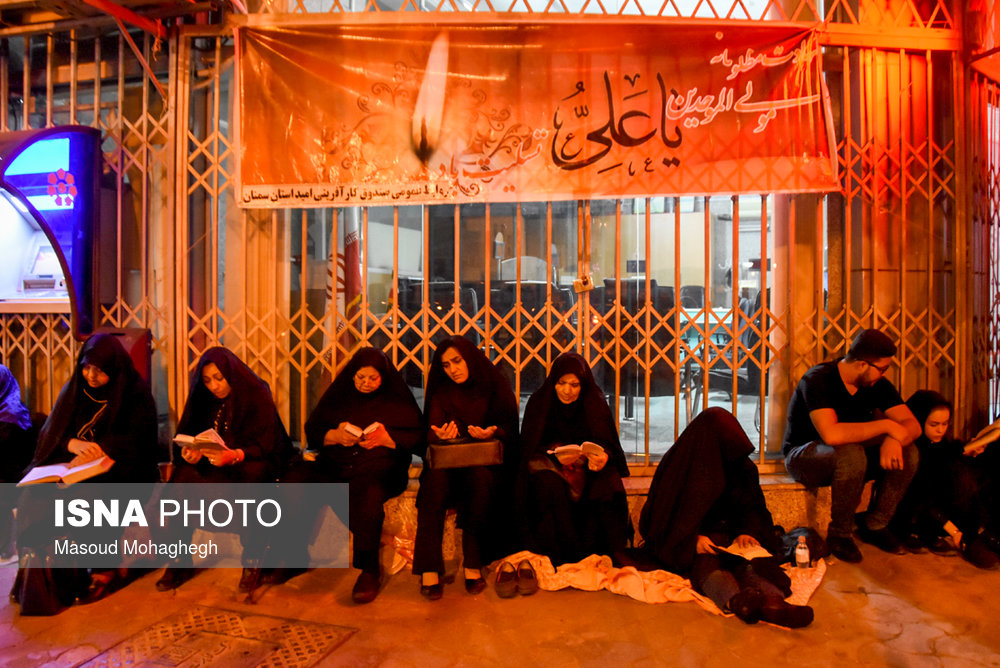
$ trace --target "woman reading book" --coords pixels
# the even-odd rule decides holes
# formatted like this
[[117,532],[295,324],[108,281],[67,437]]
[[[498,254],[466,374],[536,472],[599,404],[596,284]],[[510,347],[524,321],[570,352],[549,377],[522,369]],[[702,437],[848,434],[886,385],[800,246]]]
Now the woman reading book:
[[[233,353],[222,347],[212,347],[201,356],[192,375],[191,388],[177,427],[178,434],[197,435],[213,428],[227,447],[205,451],[190,446],[178,447],[173,461],[177,462],[169,483],[258,483],[275,481],[291,457],[293,447],[275,406],[269,386]],[[260,579],[259,561],[267,547],[267,535],[245,531],[242,535],[244,570],[238,587],[245,593]],[[172,561],[156,585],[160,591],[174,590],[193,576],[192,561],[188,558]],[[193,529],[173,520],[165,528],[171,541],[190,539]]]
[[455,468],[432,468],[425,459],[417,500],[418,519],[413,572],[421,576],[421,594],[430,600],[437,600],[444,594],[441,579],[444,569],[442,542],[447,507],[458,507],[458,524],[462,529],[463,564],[466,590],[475,595],[487,586],[480,568],[509,547],[508,521],[501,512],[510,496],[512,463],[517,461],[518,404],[507,380],[479,348],[462,336],[451,336],[437,346],[429,371],[425,396],[425,416],[428,444],[443,444],[460,439],[479,441],[498,439],[504,448],[502,465]]
[[[50,414],[41,428],[35,452],[27,473],[44,466],[66,464],[70,466],[93,464],[92,474],[86,482],[136,483],[156,481],[160,450],[157,440],[157,414],[154,399],[147,383],[142,379],[125,349],[114,335],[99,332],[88,338],[81,349],[73,375],[60,392]],[[51,544],[51,537],[31,536],[31,527],[46,524],[31,520],[32,513],[40,510],[30,501],[32,493],[29,486],[22,494],[18,512],[20,531],[18,541],[21,547]],[[89,598],[96,599],[124,583],[125,572],[111,569],[92,572]],[[120,531],[113,528],[110,532],[120,537]]]
[[[532,551],[549,556],[554,565],[578,561],[591,554],[606,554],[616,558],[625,547],[632,534],[622,478],[630,474],[611,411],[584,358],[570,351],[556,358],[542,386],[531,395],[525,409],[521,435],[522,463],[518,491],[525,540]],[[583,446],[579,449],[563,447],[571,444]]]
[[17,496],[14,486],[20,479],[26,467],[32,458],[35,447],[32,432],[32,423],[29,411],[23,404],[19,385],[8,367],[0,364],[0,443],[3,447],[4,456],[0,464],[0,483],[11,483],[0,486],[0,558],[6,559],[12,555],[15,542],[13,531],[13,511]]
[[663,568],[672,572],[689,576],[695,590],[708,596],[722,611],[730,611],[748,624],[761,620],[787,627],[802,627],[812,622],[813,612],[810,607],[787,604],[783,599],[790,594],[790,580],[779,567],[779,558],[771,556],[748,559],[723,552],[728,547],[739,553],[762,547],[772,556],[781,553],[781,543],[761,490],[756,465],[748,458],[755,450],[742,427],[732,414],[722,408],[711,407],[700,413],[684,430],[659,463],[640,517],[639,530],[645,541],[643,551]]
[[938,554],[954,554],[957,548],[967,561],[980,568],[993,569],[1000,566],[1000,492],[997,488],[1000,474],[1000,421],[989,425],[968,443],[947,437],[953,406],[942,394],[931,390],[918,390],[905,402],[922,426],[922,434],[915,442],[920,454],[920,465],[890,524],[890,528],[908,549],[917,553],[925,547]]
[[[413,394],[400,373],[382,350],[366,346],[355,353],[322,396],[305,423],[305,432],[309,449],[318,453],[314,462],[300,461],[282,479],[282,483],[349,483],[349,526],[353,534],[353,566],[361,570],[351,597],[357,603],[368,603],[377,596],[381,578],[379,551],[384,518],[383,503],[405,491],[412,454],[424,438],[422,415]],[[289,563],[308,563],[307,549],[310,541],[307,522],[296,522],[289,528],[306,530],[281,538],[284,549],[298,552]],[[301,567],[285,567],[265,576],[265,581],[277,583],[304,571]],[[322,507],[322,498],[310,503],[291,503],[290,507]],[[306,485],[285,486],[289,492],[307,493]]]

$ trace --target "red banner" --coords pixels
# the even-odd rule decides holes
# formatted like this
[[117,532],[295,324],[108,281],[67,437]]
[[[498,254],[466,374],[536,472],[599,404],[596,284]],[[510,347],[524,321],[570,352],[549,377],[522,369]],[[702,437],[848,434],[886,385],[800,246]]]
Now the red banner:
[[238,28],[239,144],[239,203],[246,207],[317,207],[418,203],[530,201],[726,193],[827,191],[838,189],[829,107],[821,74],[821,54],[814,34],[782,26],[567,22],[431,25],[345,25]]

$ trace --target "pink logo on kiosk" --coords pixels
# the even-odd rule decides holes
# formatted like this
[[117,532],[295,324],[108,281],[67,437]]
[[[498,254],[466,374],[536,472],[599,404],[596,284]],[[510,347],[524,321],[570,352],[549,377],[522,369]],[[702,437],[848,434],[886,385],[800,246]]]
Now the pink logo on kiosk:
[[47,189],[48,194],[53,197],[57,206],[64,206],[71,207],[78,191],[75,184],[75,178],[72,173],[60,168],[57,172],[48,174],[48,179],[49,185]]

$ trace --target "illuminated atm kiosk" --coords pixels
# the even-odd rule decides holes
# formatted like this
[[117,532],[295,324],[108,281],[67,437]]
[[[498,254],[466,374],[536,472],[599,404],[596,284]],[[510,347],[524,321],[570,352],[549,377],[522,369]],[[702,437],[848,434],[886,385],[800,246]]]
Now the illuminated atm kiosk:
[[0,313],[70,313],[74,336],[83,338],[92,331],[94,296],[93,242],[99,214],[100,134],[96,129],[80,126],[62,126],[53,128],[20,131],[0,135]]

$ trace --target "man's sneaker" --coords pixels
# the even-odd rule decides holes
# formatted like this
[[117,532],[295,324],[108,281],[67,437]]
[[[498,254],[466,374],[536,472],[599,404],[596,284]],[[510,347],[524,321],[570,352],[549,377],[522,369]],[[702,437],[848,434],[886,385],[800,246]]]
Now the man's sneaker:
[[827,545],[833,555],[842,561],[850,563],[859,563],[862,559],[862,555],[855,542],[851,537],[828,536],[827,541]]
[[885,552],[892,554],[905,554],[906,550],[894,536],[888,528],[884,528],[877,530],[873,530],[867,527],[866,523],[860,522],[858,529],[859,537],[865,542],[873,545]]

